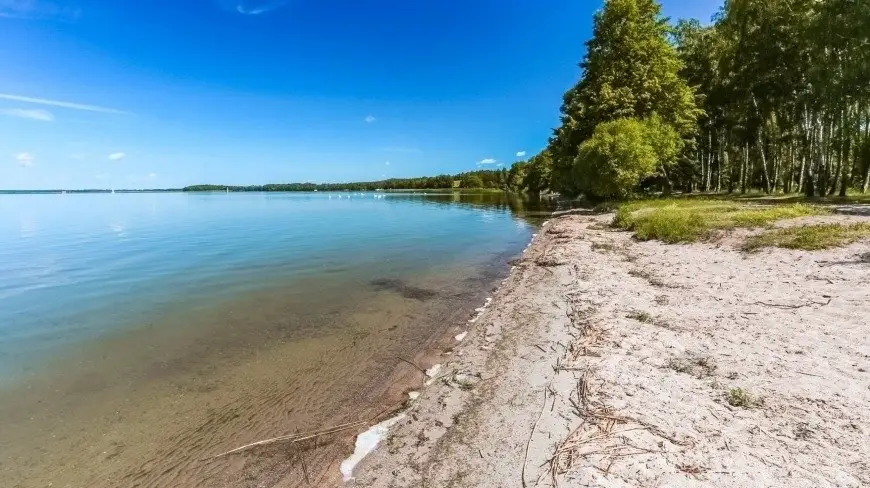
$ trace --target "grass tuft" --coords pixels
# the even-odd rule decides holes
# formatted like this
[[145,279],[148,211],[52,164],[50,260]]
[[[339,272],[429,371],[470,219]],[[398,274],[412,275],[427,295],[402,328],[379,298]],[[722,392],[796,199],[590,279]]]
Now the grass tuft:
[[642,311],[633,311],[627,315],[627,319],[628,318],[644,323],[653,323],[655,320],[653,316],[646,312]]
[[755,397],[745,390],[738,387],[727,390],[726,397],[728,404],[734,407],[749,408],[759,407],[763,405],[763,399]]
[[779,229],[767,232],[751,237],[743,244],[742,249],[749,252],[755,251],[767,247],[777,247],[813,251],[848,245],[860,239],[870,237],[870,223],[863,222],[849,225],[839,224],[825,224]]
[[650,240],[657,239],[669,244],[695,242],[706,238],[715,231],[744,227],[766,227],[779,220],[828,213],[819,207],[802,204],[776,205],[756,205],[705,199],[660,199],[626,203],[618,209],[612,225],[621,229],[633,231],[638,240]]

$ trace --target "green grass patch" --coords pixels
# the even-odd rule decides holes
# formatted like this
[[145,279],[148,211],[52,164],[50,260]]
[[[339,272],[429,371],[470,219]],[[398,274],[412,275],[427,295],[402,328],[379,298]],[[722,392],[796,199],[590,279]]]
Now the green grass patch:
[[777,247],[813,251],[848,245],[860,239],[870,237],[870,223],[861,223],[852,224],[824,224],[780,229],[769,231],[759,235],[751,237],[744,243],[743,250],[752,252],[765,247]]
[[627,315],[628,318],[644,323],[652,324],[655,320],[654,317],[648,313],[643,311],[633,311]]
[[764,403],[762,398],[753,396],[747,391],[738,387],[738,388],[730,388],[726,394],[726,402],[733,407],[748,408],[761,407]]
[[779,220],[827,213],[826,209],[801,203],[781,205],[755,205],[717,199],[676,198],[630,202],[619,207],[613,225],[621,229],[633,231],[638,240],[650,240],[657,239],[667,243],[695,242],[705,238],[714,231],[743,227],[747,228],[768,226]]

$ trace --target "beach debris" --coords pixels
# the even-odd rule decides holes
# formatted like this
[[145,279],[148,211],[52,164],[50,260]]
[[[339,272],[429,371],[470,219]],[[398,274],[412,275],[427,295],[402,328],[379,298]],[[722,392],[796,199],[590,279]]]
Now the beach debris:
[[443,365],[439,364],[435,364],[430,368],[426,370],[425,369],[425,374],[430,378],[434,378],[440,371]]
[[461,341],[464,340],[468,333],[468,331],[465,331],[455,336],[455,340],[457,341]]
[[353,477],[353,471],[357,464],[376,448],[380,441],[384,439],[388,433],[389,429],[405,417],[405,414],[399,414],[380,423],[370,428],[357,436],[354,453],[340,464],[340,468],[344,481],[350,481]]
[[425,374],[427,374],[427,370],[426,370],[422,368],[412,361],[400,356],[396,356],[396,360],[397,359],[408,364],[412,366],[419,371]]
[[411,400],[415,400],[420,397],[421,393],[417,391],[410,391],[412,392],[408,392],[409,399]]
[[456,372],[448,379],[444,381],[451,386],[457,387],[463,390],[469,390],[473,388],[480,379],[480,374],[473,374],[465,372]]

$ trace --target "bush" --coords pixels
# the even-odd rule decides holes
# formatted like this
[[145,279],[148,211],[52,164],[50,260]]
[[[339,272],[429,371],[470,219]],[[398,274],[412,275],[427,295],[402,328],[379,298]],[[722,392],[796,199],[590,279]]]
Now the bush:
[[636,193],[642,180],[654,175],[663,165],[670,164],[675,158],[681,146],[681,140],[673,129],[656,118],[641,120],[630,118],[624,118],[598,125],[592,137],[580,146],[571,177],[578,188],[590,198],[601,199],[624,199]]

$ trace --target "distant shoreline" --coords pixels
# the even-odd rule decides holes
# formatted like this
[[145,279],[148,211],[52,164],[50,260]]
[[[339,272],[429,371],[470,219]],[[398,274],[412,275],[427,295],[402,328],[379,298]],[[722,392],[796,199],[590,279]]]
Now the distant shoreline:
[[464,193],[497,193],[506,192],[510,194],[510,190],[494,188],[438,188],[416,189],[412,188],[392,189],[358,190],[347,189],[327,190],[309,189],[287,190],[238,190],[231,186],[227,189],[191,190],[185,188],[153,189],[87,189],[65,190],[60,189],[38,190],[0,190],[0,195],[53,194],[90,194],[135,193],[257,193],[354,193],[363,192],[396,193],[418,192],[423,193],[443,192]]

